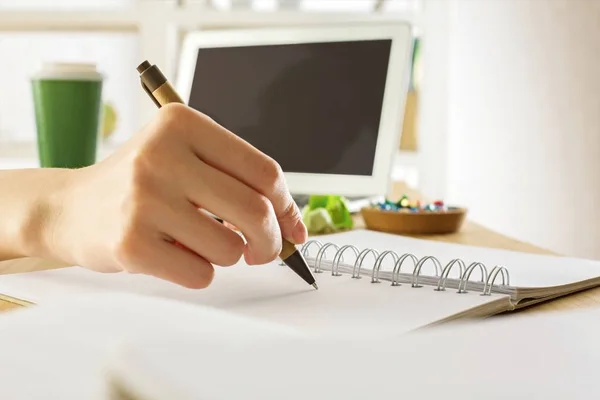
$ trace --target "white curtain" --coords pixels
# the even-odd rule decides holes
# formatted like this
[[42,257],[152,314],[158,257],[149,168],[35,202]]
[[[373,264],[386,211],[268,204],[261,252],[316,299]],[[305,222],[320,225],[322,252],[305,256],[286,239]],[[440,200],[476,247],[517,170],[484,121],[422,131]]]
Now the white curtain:
[[443,193],[448,199],[467,205],[473,219],[501,232],[564,254],[600,259],[600,71],[600,0],[478,0],[430,0],[425,7],[426,20],[424,46],[425,71],[422,110],[423,125],[421,147],[426,169],[427,156],[437,169],[424,170],[420,178],[424,188],[432,192]]

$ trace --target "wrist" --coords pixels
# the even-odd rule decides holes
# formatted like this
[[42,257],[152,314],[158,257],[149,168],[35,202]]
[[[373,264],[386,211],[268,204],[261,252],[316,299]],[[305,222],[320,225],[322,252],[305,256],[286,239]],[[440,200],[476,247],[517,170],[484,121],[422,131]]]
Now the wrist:
[[30,193],[22,198],[29,199],[25,207],[23,216],[16,236],[18,241],[16,247],[24,257],[37,257],[67,262],[64,258],[61,250],[62,246],[58,241],[57,232],[60,228],[62,218],[68,205],[68,194],[77,170],[52,168],[41,168],[36,170],[31,170],[31,175],[27,182],[33,186]]

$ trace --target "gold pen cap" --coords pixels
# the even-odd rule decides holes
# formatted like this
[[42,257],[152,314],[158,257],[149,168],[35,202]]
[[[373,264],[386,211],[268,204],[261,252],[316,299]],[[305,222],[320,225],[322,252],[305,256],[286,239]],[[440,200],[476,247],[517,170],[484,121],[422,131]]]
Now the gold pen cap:
[[172,102],[180,103],[184,103],[165,76],[156,65],[152,65],[146,60],[136,68],[140,75],[140,79],[144,90],[146,90],[158,107],[160,107]]

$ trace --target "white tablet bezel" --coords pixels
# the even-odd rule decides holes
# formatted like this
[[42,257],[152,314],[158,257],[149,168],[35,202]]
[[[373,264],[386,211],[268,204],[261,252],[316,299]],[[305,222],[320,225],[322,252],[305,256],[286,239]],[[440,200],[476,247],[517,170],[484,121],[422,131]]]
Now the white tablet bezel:
[[413,39],[411,26],[406,22],[378,24],[369,23],[322,27],[262,28],[196,31],[188,33],[183,42],[176,83],[177,89],[186,103],[188,103],[196,65],[198,49],[203,48],[326,42],[383,39],[392,39],[389,61],[374,163],[373,174],[368,176],[333,174],[316,174],[284,172],[290,191],[294,194],[336,194],[348,196],[376,196],[387,195],[391,179],[391,171],[397,150],[404,116],[404,109],[408,84]]

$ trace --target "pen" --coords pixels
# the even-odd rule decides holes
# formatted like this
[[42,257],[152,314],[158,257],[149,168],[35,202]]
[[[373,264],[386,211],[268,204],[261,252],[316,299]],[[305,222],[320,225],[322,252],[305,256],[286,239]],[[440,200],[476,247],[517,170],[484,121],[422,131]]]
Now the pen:
[[[141,86],[158,108],[169,103],[176,102],[185,104],[161,71],[156,65],[152,65],[146,60],[137,67],[137,70],[140,75]],[[295,245],[282,237],[282,249],[279,255],[282,261],[305,281],[316,289],[319,289],[305,259]]]

